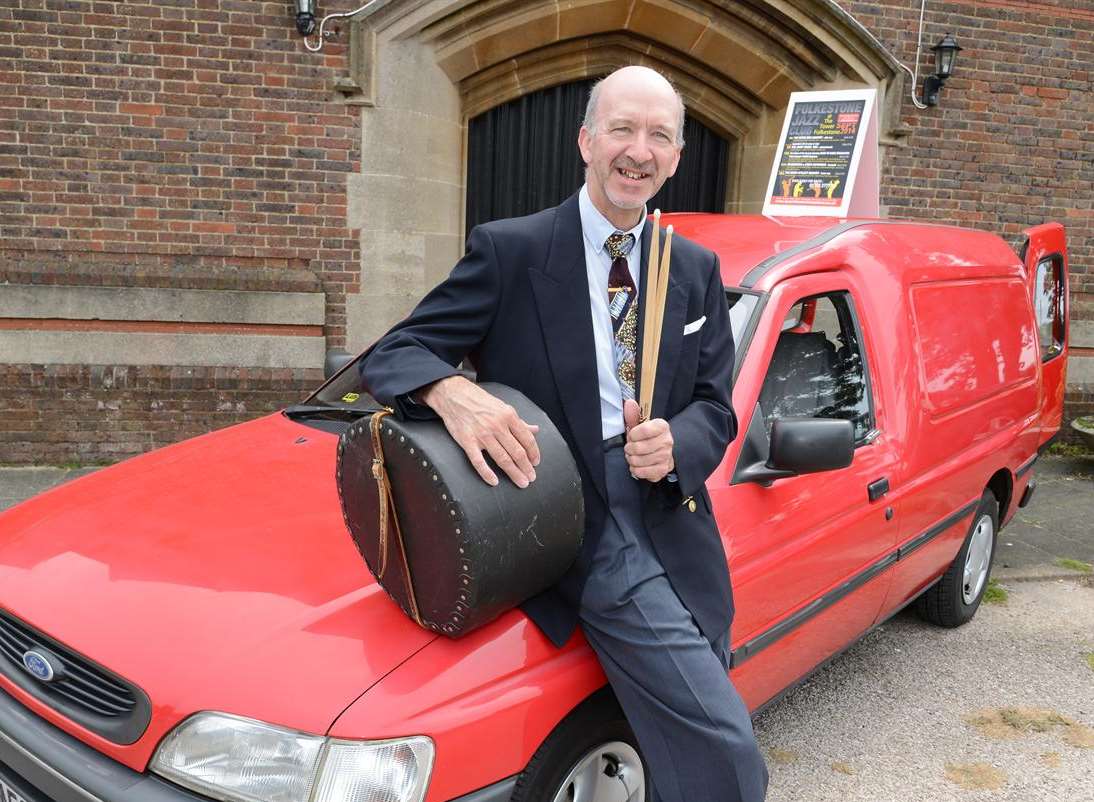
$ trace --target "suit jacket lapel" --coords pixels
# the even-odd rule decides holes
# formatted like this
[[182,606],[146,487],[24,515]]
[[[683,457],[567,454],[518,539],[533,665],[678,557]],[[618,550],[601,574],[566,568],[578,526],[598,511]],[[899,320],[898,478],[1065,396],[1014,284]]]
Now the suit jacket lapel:
[[579,453],[598,492],[607,501],[603,456],[599,388],[596,361],[589,357],[595,350],[584,249],[577,195],[575,194],[558,208],[552,242],[543,270],[529,270],[549,361],[557,389]]

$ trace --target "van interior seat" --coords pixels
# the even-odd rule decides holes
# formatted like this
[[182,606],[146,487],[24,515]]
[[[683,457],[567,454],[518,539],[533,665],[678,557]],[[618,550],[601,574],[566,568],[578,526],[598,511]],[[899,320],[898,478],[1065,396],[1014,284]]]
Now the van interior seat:
[[775,418],[802,416],[812,417],[833,405],[836,399],[836,388],[839,362],[835,346],[823,332],[799,333],[785,330],[778,338],[759,399],[768,432]]

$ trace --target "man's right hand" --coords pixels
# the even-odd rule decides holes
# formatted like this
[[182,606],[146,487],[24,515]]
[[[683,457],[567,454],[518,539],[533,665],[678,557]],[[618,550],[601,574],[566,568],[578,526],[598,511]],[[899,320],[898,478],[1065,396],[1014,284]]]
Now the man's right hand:
[[462,376],[451,376],[427,386],[417,394],[420,401],[433,409],[441,418],[449,433],[465,452],[472,465],[484,481],[494,487],[500,482],[482,454],[484,450],[518,487],[525,488],[536,477],[534,467],[540,463],[540,453],[534,437],[540,427],[524,422],[512,407]]

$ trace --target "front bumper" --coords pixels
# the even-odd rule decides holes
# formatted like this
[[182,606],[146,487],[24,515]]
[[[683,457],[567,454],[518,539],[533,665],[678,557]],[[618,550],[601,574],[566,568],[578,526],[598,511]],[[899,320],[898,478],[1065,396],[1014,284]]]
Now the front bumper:
[[[212,802],[207,797],[199,796],[150,774],[136,772],[99,753],[31,712],[5,692],[0,689],[0,764],[8,768],[0,775],[14,773],[17,792],[23,785],[39,794],[29,794],[30,802],[162,802]],[[508,799],[515,785],[515,777],[511,777],[452,802],[503,802]]]
[[206,798],[200,797],[171,784],[153,775],[136,772],[102,755],[28,710],[4,691],[0,691],[0,762],[51,802],[209,802]]

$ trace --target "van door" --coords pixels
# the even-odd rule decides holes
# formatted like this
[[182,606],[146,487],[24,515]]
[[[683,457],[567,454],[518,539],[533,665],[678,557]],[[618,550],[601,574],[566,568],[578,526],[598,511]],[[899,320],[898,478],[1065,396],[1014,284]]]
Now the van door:
[[[774,288],[752,341],[754,350],[741,376],[734,401],[742,427],[738,437],[745,439],[727,485],[711,488],[731,557],[736,613],[733,629],[735,682],[751,705],[765,700],[856,639],[873,624],[886,595],[897,530],[888,489],[895,458],[877,379],[880,360],[875,330],[862,315],[863,301],[850,275],[824,274],[792,278]],[[772,423],[780,417],[804,417],[849,419],[855,428],[855,449],[852,464],[845,468],[778,479],[766,484],[742,480],[743,461],[766,457]]]
[[1066,389],[1066,367],[1068,352],[1068,317],[1067,256],[1064,227],[1058,223],[1048,223],[1025,230],[1027,238],[1023,251],[1033,307],[1036,319],[1042,364],[1040,430],[1038,445],[1043,445],[1055,435],[1062,424],[1064,400]]

